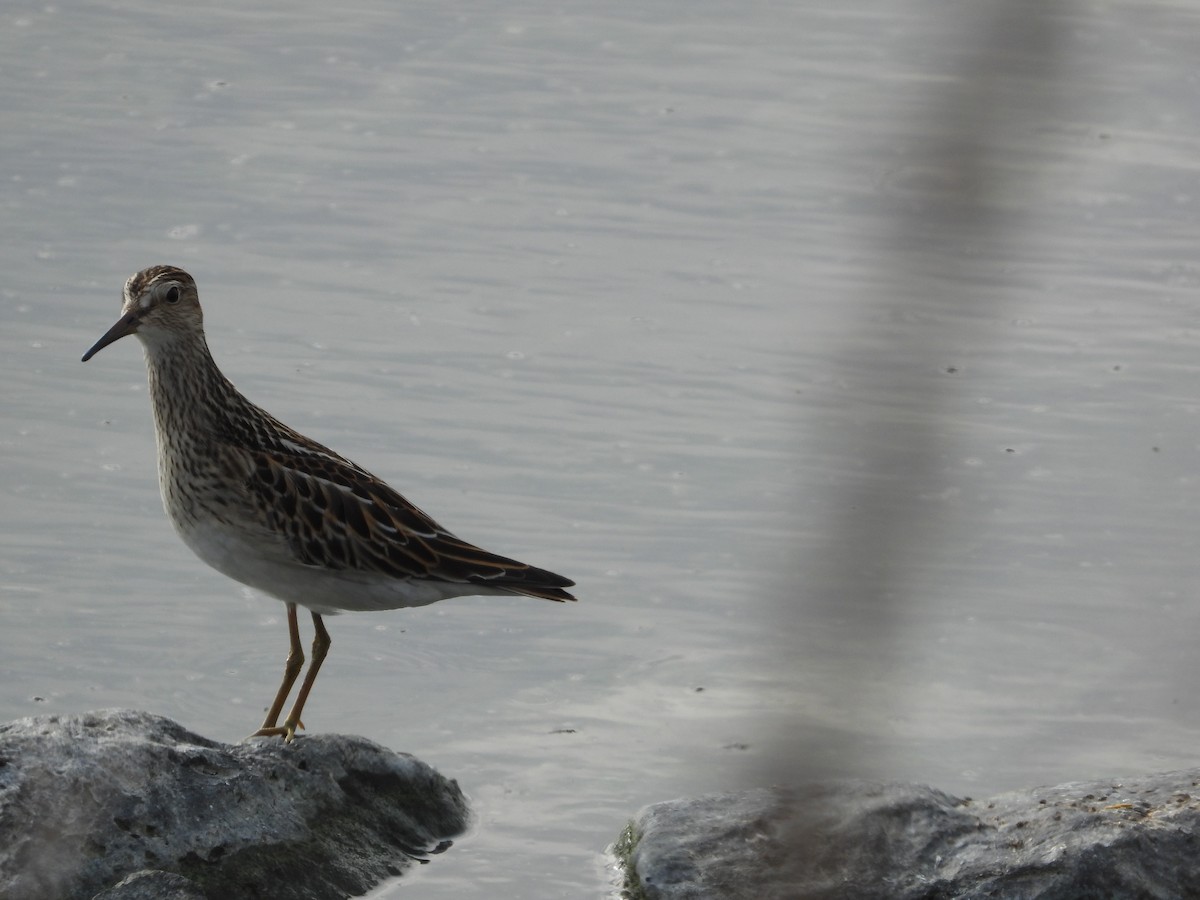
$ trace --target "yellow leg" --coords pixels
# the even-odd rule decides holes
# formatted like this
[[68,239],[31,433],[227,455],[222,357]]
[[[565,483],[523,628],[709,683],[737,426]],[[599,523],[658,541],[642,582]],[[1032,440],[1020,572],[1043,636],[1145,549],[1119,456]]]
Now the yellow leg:
[[[285,681],[262,728],[252,736],[283,736],[286,742],[293,742],[297,728],[305,728],[300,717],[321,665],[331,645],[331,639],[318,613],[312,613],[315,633],[312,649],[312,658],[294,705],[281,726],[274,725],[297,674],[292,671],[292,655],[298,656],[297,671],[303,658],[299,645],[298,629],[293,631],[293,651],[289,655],[288,672],[285,676]],[[295,626],[295,604],[289,604],[289,626]]]
[[286,662],[283,680],[261,727],[251,737],[276,735],[281,733],[276,727],[278,718],[303,665],[305,659],[301,644],[297,619],[297,608],[295,603],[286,603],[289,630],[290,648]]

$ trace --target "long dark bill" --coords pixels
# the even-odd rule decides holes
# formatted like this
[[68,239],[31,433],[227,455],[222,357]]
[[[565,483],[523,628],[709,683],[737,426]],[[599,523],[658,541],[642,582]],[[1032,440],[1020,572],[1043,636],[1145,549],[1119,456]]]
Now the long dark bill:
[[81,361],[86,362],[102,349],[122,338],[136,332],[139,322],[137,311],[131,311],[120,318],[83,356]]

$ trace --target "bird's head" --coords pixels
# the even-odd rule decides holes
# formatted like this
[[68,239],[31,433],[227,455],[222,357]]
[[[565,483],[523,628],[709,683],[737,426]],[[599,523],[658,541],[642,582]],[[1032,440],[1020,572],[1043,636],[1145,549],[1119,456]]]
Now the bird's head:
[[203,335],[202,314],[194,279],[186,272],[174,266],[158,265],[138,272],[126,281],[121,317],[81,358],[85,362],[106,346],[130,334],[136,334],[147,348],[164,345],[191,335]]

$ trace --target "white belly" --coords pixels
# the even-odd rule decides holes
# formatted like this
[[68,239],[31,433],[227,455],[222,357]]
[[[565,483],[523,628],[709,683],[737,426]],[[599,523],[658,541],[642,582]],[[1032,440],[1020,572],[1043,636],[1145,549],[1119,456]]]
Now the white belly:
[[386,610],[427,605],[454,596],[505,594],[510,592],[472,585],[428,580],[399,579],[384,575],[356,570],[331,570],[298,562],[283,543],[268,535],[253,540],[227,527],[205,522],[183,523],[173,518],[176,528],[183,540],[198,557],[218,571],[239,582],[285,602],[293,602],[319,614],[336,614],[343,611]]

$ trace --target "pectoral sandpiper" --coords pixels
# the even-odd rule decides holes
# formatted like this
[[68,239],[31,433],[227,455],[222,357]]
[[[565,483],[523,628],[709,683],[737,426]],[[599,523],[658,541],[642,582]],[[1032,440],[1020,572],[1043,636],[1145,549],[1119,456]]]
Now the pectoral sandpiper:
[[[82,358],[85,362],[101,349],[127,335],[136,334],[144,348],[157,438],[159,480],[164,506],[177,532],[193,552],[217,571],[286,603],[290,643],[283,681],[255,737],[279,735],[292,742],[306,701],[331,642],[321,617],[344,611],[384,610],[426,605],[454,596],[514,594],[559,601],[573,600],[570,579],[481,549],[453,535],[373,474],[285,425],[245,398],[219,370],[206,343],[196,285],[191,275],[173,266],[153,266],[130,277],[125,285],[121,317]],[[280,725],[277,721],[305,661],[297,623],[297,604],[310,610],[315,628],[311,662],[291,710]]]

